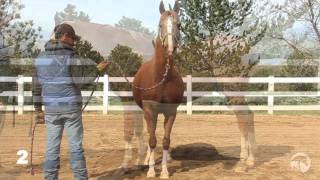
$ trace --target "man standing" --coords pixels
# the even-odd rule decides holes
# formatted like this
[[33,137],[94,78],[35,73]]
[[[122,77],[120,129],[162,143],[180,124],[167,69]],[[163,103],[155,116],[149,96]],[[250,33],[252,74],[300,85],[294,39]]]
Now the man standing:
[[[93,61],[75,58],[74,45],[79,38],[72,27],[67,24],[57,25],[54,31],[55,40],[50,40],[45,46],[45,51],[35,60],[36,68],[36,74],[33,78],[33,97],[37,119],[44,119],[46,124],[47,132],[47,147],[44,165],[44,174],[46,180],[57,180],[60,166],[60,147],[63,131],[66,130],[70,152],[71,164],[75,179],[80,180],[88,179],[86,164],[83,147],[82,148],[83,133],[82,114],[81,110],[82,106],[82,98],[80,89],[81,85],[93,83],[97,76],[104,73],[109,63],[105,60],[96,66],[91,63]],[[45,114],[41,110],[42,102],[45,107]],[[79,73],[82,77],[78,77]]]

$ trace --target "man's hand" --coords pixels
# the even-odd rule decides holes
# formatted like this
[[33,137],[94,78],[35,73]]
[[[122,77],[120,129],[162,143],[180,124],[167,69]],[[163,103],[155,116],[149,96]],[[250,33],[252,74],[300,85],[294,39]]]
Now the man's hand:
[[98,71],[101,73],[107,72],[106,71],[107,68],[110,63],[111,62],[106,61],[108,60],[104,60],[98,64],[97,67]]
[[36,120],[35,118],[37,124],[44,124],[45,123],[44,116],[44,112],[42,111],[36,111],[36,118],[35,116]]

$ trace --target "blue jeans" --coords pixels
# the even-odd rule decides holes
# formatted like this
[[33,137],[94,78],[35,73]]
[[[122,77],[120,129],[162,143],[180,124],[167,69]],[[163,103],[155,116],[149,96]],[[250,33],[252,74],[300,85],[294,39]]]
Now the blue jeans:
[[65,114],[53,115],[45,115],[45,118],[47,130],[47,147],[44,165],[44,170],[45,180],[57,180],[60,167],[60,146],[63,133],[63,130],[66,129],[69,146],[70,151],[71,165],[74,175],[75,180],[87,180],[88,178],[85,159],[84,155],[84,151],[82,146],[83,136],[83,132],[82,115],[80,111],[76,113]]

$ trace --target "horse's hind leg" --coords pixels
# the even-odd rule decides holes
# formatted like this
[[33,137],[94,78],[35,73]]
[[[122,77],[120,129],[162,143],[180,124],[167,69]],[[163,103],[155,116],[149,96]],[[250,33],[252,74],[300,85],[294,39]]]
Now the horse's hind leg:
[[135,114],[134,129],[136,137],[137,135],[138,141],[138,158],[136,162],[136,165],[142,165],[144,161],[144,157],[146,152],[146,148],[143,133],[143,114],[140,112],[139,112]]
[[134,116],[130,113],[132,112],[125,112],[124,115],[124,135],[125,147],[125,151],[123,161],[120,167],[121,168],[128,168],[129,164],[129,163],[132,159],[132,141],[134,134],[134,122],[135,124]]
[[171,113],[165,114],[165,118],[164,125],[165,132],[163,140],[163,148],[162,165],[162,169],[160,178],[163,179],[168,179],[169,177],[169,173],[167,167],[167,163],[169,159],[170,155],[169,156],[170,141],[170,137],[172,129],[176,116],[176,111],[175,113]]
[[256,147],[255,132],[254,119],[253,114],[251,111],[248,115],[248,158],[246,162],[247,166],[252,167],[254,166],[255,162],[255,155]]
[[155,132],[156,130],[157,121],[157,117],[158,113],[156,111],[154,106],[150,103],[144,103],[143,107],[145,120],[146,120],[147,127],[149,135],[149,146],[150,150],[149,163],[149,169],[147,175],[148,178],[155,177],[155,168],[154,170],[155,165],[154,152],[156,147],[157,141]]

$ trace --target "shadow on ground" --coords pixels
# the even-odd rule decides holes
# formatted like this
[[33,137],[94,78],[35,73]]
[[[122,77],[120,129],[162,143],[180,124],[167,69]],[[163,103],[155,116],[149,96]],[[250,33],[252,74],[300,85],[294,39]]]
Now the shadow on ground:
[[[193,170],[210,166],[214,166],[216,164],[222,164],[223,170],[232,170],[235,166],[239,160],[240,148],[239,146],[235,146],[221,147],[216,148],[210,144],[202,143],[193,143],[195,144],[190,144],[178,146],[172,149],[171,154],[173,160],[169,162],[169,171],[172,176],[177,173],[186,172]],[[114,170],[102,173],[96,176],[98,180],[111,180],[132,179],[140,177],[145,177],[147,172],[148,168],[147,166],[143,166],[139,167],[134,167],[126,170],[122,169],[114,169]],[[274,158],[283,156],[293,150],[293,147],[287,146],[266,146],[258,146],[257,153],[257,166],[270,161]],[[160,157],[156,161],[157,166],[156,167],[157,177],[161,171],[161,166],[158,165],[161,164],[161,155],[162,149],[158,148],[156,151],[156,156]]]

